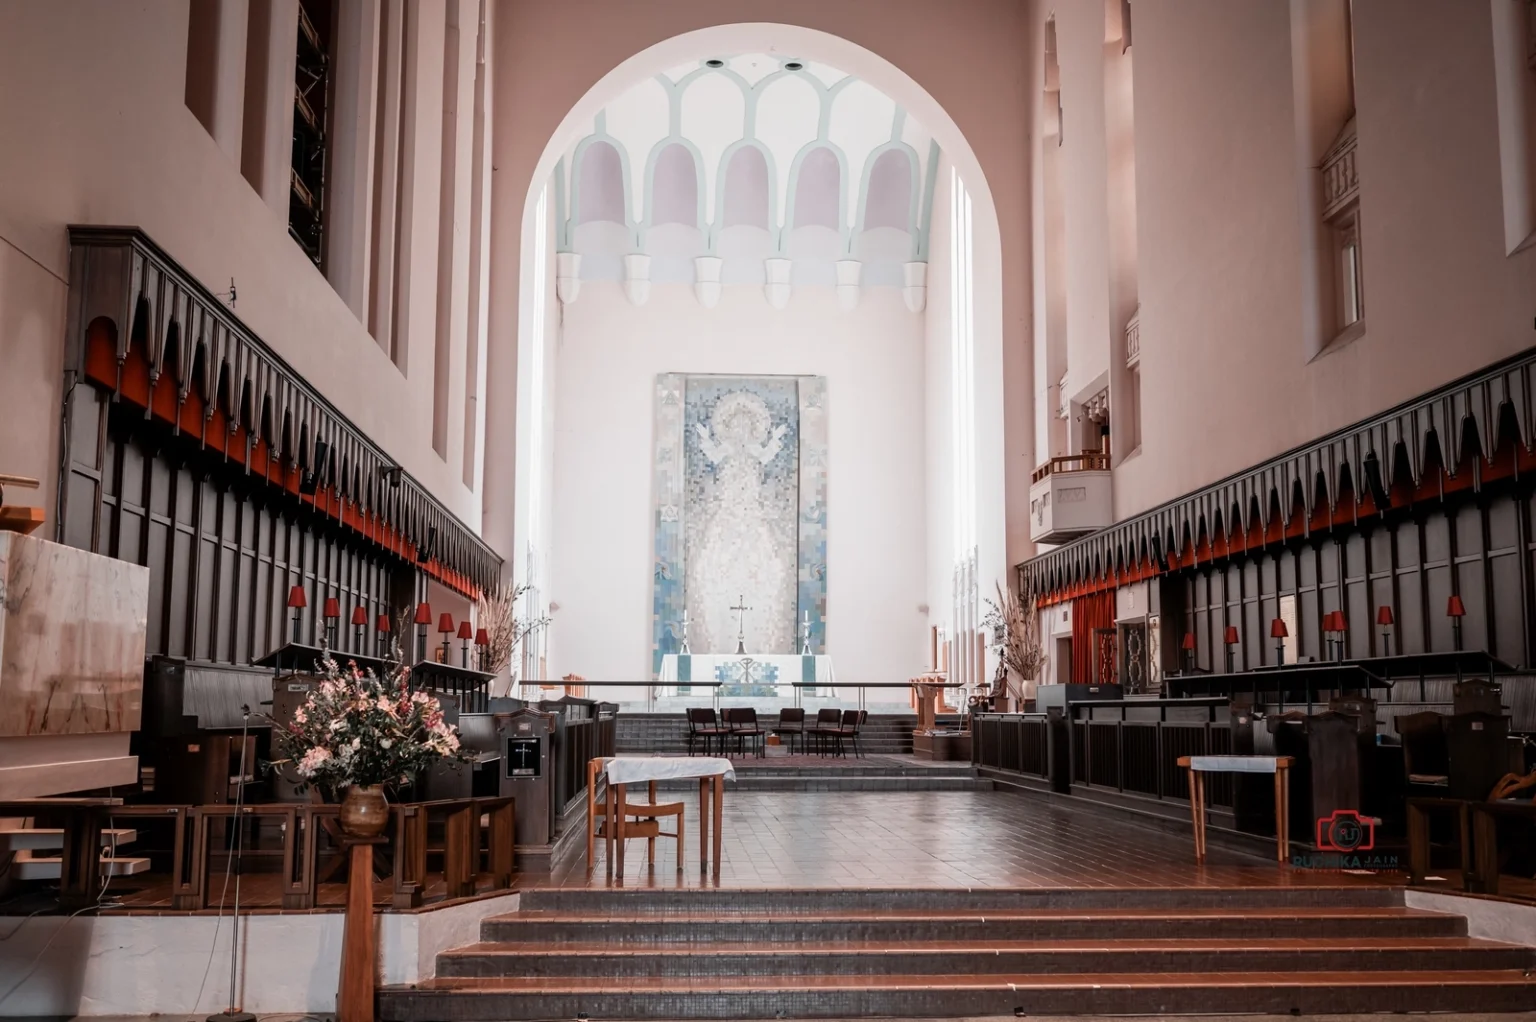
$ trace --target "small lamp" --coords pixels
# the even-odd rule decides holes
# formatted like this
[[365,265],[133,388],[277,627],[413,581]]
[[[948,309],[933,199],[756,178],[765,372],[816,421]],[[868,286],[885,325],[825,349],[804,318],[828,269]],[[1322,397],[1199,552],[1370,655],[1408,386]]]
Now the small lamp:
[[335,636],[333,632],[337,625],[340,615],[339,600],[334,597],[327,597],[323,606],[323,616],[325,620],[323,638],[323,644],[328,648],[335,645]]
[[465,619],[460,624],[458,629],[457,636],[461,641],[461,666],[467,669],[467,654],[468,644],[473,635],[473,630],[469,620]]
[[431,623],[432,615],[429,603],[422,602],[418,604],[414,618],[414,622],[417,627],[417,658],[418,662],[425,661],[425,654],[427,630]]
[[1341,609],[1333,612],[1333,622],[1336,639],[1336,646],[1337,658],[1341,663],[1345,658],[1345,654],[1347,627],[1347,621],[1344,613]]
[[1277,666],[1284,666],[1284,640],[1288,635],[1288,630],[1284,620],[1278,617],[1272,620],[1270,634],[1276,641]]
[[294,611],[292,640],[295,644],[299,643],[302,612],[307,605],[307,599],[305,591],[301,585],[295,585],[290,588],[287,602],[287,606]]
[[476,630],[474,641],[478,651],[478,657],[481,671],[485,673],[487,666],[487,660],[489,653],[489,639],[487,630],[482,627]]
[[1335,643],[1334,634],[1336,630],[1335,619],[1336,611],[1329,611],[1324,614],[1322,621],[1322,628],[1324,632],[1327,646],[1327,659],[1331,661],[1335,659]]
[[455,625],[451,613],[443,611],[439,617],[438,630],[443,637],[442,646],[442,662],[446,664],[450,649],[450,640],[455,630]]
[[388,614],[382,612],[377,615],[376,622],[376,636],[377,654],[381,659],[386,655],[387,651],[388,636],[391,631],[391,623]]
[[1229,674],[1235,672],[1234,660],[1235,656],[1235,647],[1239,641],[1239,632],[1237,627],[1233,625],[1227,625],[1224,632],[1224,643],[1226,647],[1227,663],[1227,670]]
[[1383,643],[1383,655],[1391,657],[1391,629],[1394,624],[1394,617],[1392,607],[1388,605],[1383,605],[1378,608],[1377,623],[1381,628]]
[[365,649],[365,632],[368,617],[366,609],[361,605],[357,605],[354,609],[351,620],[355,630],[355,650],[361,654]]
[[1194,632],[1186,632],[1181,645],[1185,655],[1186,665],[1186,670],[1192,670],[1194,666],[1196,645],[1196,638]]
[[1461,620],[1466,614],[1464,603],[1459,595],[1451,595],[1448,600],[1447,615],[1451,618],[1454,636],[1454,647],[1457,651],[1462,648],[1461,628],[1462,624]]

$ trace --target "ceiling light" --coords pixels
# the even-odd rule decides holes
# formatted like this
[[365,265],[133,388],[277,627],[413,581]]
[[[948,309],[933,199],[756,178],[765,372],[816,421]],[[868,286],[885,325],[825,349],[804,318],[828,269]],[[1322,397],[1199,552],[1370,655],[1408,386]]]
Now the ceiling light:
[[713,58],[705,61],[706,67],[717,69],[725,66],[725,61],[718,58]]
[[797,61],[790,61],[783,65],[784,69],[790,71],[801,71],[804,67],[804,63]]

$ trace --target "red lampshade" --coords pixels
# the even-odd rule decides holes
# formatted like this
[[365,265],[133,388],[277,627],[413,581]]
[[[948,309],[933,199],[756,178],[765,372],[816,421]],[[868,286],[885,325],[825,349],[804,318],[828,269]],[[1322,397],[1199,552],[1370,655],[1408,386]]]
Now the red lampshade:
[[305,591],[302,586],[294,585],[290,590],[287,602],[287,606],[292,609],[301,609],[307,607],[307,599]]
[[352,625],[361,627],[367,625],[367,613],[363,606],[359,605],[354,608],[351,620]]
[[1447,615],[1454,618],[1459,618],[1465,616],[1465,607],[1461,598],[1459,595],[1453,595],[1449,597],[1447,611]]
[[1334,631],[1341,634],[1347,631],[1347,625],[1346,618],[1342,610],[1337,610],[1333,612],[1334,614]]
[[475,634],[474,642],[478,646],[488,646],[489,642],[488,631],[484,628],[479,628]]
[[470,622],[466,619],[459,624],[457,636],[460,640],[468,640],[472,638],[473,630]]
[[426,602],[420,602],[417,607],[414,619],[414,623],[418,625],[430,625],[432,618],[430,605]]
[[1182,648],[1185,650],[1194,650],[1196,647],[1196,639],[1193,632],[1187,632],[1182,641]]
[[387,613],[379,613],[376,619],[376,630],[381,633],[387,633],[391,631],[391,626],[390,619]]
[[1270,635],[1273,638],[1284,638],[1288,636],[1288,630],[1284,620],[1278,617],[1272,620]]
[[1236,645],[1239,641],[1239,633],[1236,626],[1229,625],[1225,628],[1224,637],[1225,644],[1230,645]]
[[339,599],[332,597],[325,600],[323,613],[325,618],[330,619],[335,619],[340,617]]
[[1340,631],[1339,620],[1339,611],[1330,611],[1325,614],[1323,621],[1323,628],[1325,632],[1332,633]]
[[1387,605],[1383,605],[1378,608],[1377,621],[1378,625],[1385,627],[1390,626],[1394,624],[1394,617],[1392,607]]
[[439,633],[448,634],[455,632],[455,625],[451,613],[447,612],[442,612],[439,618],[438,627]]

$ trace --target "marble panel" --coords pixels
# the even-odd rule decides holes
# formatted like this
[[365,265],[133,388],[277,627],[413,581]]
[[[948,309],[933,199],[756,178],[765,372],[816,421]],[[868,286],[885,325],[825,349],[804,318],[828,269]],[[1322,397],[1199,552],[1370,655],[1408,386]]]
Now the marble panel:
[[0,532],[0,736],[58,735],[132,731],[139,728],[146,639],[149,578],[148,568],[33,537]]

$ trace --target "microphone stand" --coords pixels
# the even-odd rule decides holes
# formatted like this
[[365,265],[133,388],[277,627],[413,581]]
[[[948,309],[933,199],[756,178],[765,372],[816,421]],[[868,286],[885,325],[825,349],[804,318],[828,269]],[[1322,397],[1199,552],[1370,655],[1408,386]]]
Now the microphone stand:
[[239,1009],[236,998],[240,927],[239,912],[242,874],[241,867],[241,852],[243,848],[243,824],[241,818],[243,803],[243,792],[246,776],[246,757],[250,710],[249,705],[242,706],[243,718],[239,772],[237,783],[235,811],[232,821],[235,832],[234,868],[235,876],[235,887],[228,1004],[223,1012],[208,1016],[207,1022],[257,1022],[256,1015]]

